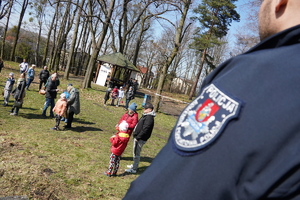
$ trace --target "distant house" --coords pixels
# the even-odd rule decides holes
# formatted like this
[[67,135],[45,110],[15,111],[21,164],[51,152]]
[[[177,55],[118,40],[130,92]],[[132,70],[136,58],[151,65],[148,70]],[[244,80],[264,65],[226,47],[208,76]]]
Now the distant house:
[[112,54],[100,56],[98,59],[98,64],[95,76],[94,77],[94,81],[95,83],[100,85],[105,86],[109,83],[111,83],[113,87],[114,86],[121,86],[125,83],[131,78],[137,77],[136,76],[136,74],[140,72],[138,68],[137,68],[121,53],[117,52]]
[[185,94],[187,95],[189,91],[190,91],[193,84],[194,83],[190,80],[177,77],[173,79],[171,87],[172,91],[180,93]]
[[140,73],[137,73],[134,79],[136,79],[140,85],[143,85],[143,87],[148,87],[149,89],[152,84],[154,77],[154,73],[150,71],[149,71],[147,67],[139,66],[136,67],[139,69]]

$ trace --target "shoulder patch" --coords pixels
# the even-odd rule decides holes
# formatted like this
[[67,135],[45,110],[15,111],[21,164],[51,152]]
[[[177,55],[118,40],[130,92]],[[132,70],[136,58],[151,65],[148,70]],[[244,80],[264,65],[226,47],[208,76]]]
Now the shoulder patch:
[[197,154],[201,150],[215,141],[229,121],[234,118],[238,117],[242,103],[241,101],[234,97],[230,96],[220,89],[213,84],[211,84],[203,89],[202,93],[191,103],[187,106],[180,116],[177,123],[173,133],[173,146],[176,152],[182,155],[192,155]]

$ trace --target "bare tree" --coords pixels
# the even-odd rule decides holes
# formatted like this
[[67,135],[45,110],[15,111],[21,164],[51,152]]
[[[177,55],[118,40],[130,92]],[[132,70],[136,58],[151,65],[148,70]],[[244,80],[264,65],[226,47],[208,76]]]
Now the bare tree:
[[10,12],[13,2],[12,0],[8,1],[0,1],[0,19],[1,19],[6,16],[6,13],[7,15],[9,11]]
[[16,36],[14,41],[13,46],[11,53],[10,60],[12,61],[14,60],[16,48],[19,37],[21,27],[24,16],[29,2],[29,0],[24,0],[21,8],[21,12],[19,18],[17,29]]
[[33,21],[35,17],[36,20],[37,18],[38,28],[38,34],[36,42],[35,57],[35,62],[38,66],[40,64],[39,57],[41,36],[43,25],[44,20],[45,16],[45,9],[47,4],[47,0],[36,0],[31,4],[31,8],[34,10],[34,18],[32,18],[31,16],[30,21]]
[[[105,16],[105,19],[102,24],[102,31],[97,41],[97,44],[96,42],[93,42],[92,52],[87,69],[84,80],[82,84],[82,88],[87,88],[91,87],[91,81],[95,65],[97,57],[101,48],[107,33],[111,19],[113,12],[113,11],[115,4],[115,0],[111,0],[108,8],[107,9],[107,4],[105,1],[101,1],[100,5],[101,7],[101,9]],[[95,34],[92,34],[93,40],[95,41]],[[90,0],[89,1],[90,6],[91,8],[91,4]],[[93,30],[90,31],[93,32]]]
[[71,45],[68,57],[68,60],[64,74],[64,79],[68,79],[69,77],[69,73],[72,61],[74,58],[74,53],[76,42],[78,32],[80,21],[82,11],[85,0],[81,0],[81,3],[79,7],[79,12],[76,19],[75,28],[73,34],[72,42]]
[[[1,12],[3,17],[1,18],[0,19],[2,19],[6,14],[6,9],[7,11],[7,19],[3,35],[2,36],[2,41],[1,54],[1,58],[3,58],[5,47],[5,40],[8,28],[10,18],[13,5],[14,1],[15,0],[10,0],[8,6],[4,6],[1,8],[3,8]],[[7,5],[7,4],[8,3],[4,4]]]
[[[156,93],[159,94],[155,96],[154,104],[155,110],[156,111],[160,110],[159,109],[159,105],[161,98],[162,91],[164,84],[165,78],[169,67],[173,61],[177,54],[181,45],[181,43],[188,27],[188,26],[185,27],[186,18],[192,1],[190,0],[182,0],[184,1],[180,1],[181,5],[178,5],[178,8],[180,8],[181,14],[181,18],[178,27],[176,27],[175,45],[174,46],[171,54],[167,59],[163,66],[162,73],[160,74],[159,81]],[[179,7],[182,6],[183,8]]]

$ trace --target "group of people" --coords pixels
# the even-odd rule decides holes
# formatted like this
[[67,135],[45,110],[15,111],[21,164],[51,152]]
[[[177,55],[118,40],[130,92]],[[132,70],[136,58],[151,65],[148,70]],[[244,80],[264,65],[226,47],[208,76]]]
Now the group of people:
[[126,148],[129,140],[133,132],[134,141],[133,148],[133,165],[127,165],[128,169],[125,170],[126,172],[131,173],[136,173],[140,162],[140,157],[141,151],[143,146],[151,136],[154,125],[154,117],[156,116],[153,105],[151,103],[147,102],[144,106],[143,116],[138,120],[138,114],[136,111],[137,107],[136,103],[132,103],[128,108],[128,110],[120,119],[118,123],[115,127],[118,132],[110,138],[111,145],[111,152],[109,165],[108,169],[104,174],[109,177],[116,176],[118,171],[120,162],[121,156]]
[[[79,92],[72,84],[68,84],[67,88],[68,89],[64,90],[56,104],[55,105],[55,100],[57,96],[57,92],[60,90],[57,87],[61,84],[57,74],[58,73],[52,73],[51,77],[46,65],[43,69],[39,72],[39,92],[41,89],[45,89],[45,101],[42,114],[43,117],[46,117],[46,112],[48,107],[50,106],[50,117],[56,118],[56,123],[52,130],[59,130],[59,122],[62,120],[66,122],[65,128],[72,128],[72,124],[75,114],[80,114],[80,107]],[[20,76],[17,81],[16,87],[13,89],[15,82],[14,73],[9,73],[4,89],[4,101],[3,106],[8,106],[10,95],[14,95],[13,96],[15,100],[12,107],[10,115],[18,116],[19,110],[23,104],[24,98],[26,95],[26,90],[29,90],[30,85],[34,79],[35,75],[35,69],[36,65],[33,64],[29,69],[28,65],[25,58],[20,65]],[[27,82],[25,77],[27,73]],[[54,117],[54,111],[56,114]]]
[[123,103],[123,99],[124,97],[126,98],[125,105],[125,110],[127,110],[129,106],[130,101],[135,98],[135,93],[133,89],[133,86],[130,86],[128,90],[125,95],[124,87],[121,86],[118,90],[118,88],[116,85],[113,89],[109,87],[106,91],[104,98],[104,105],[105,107],[107,102],[111,97],[111,105],[114,106],[115,100],[117,100],[116,107],[118,107]]

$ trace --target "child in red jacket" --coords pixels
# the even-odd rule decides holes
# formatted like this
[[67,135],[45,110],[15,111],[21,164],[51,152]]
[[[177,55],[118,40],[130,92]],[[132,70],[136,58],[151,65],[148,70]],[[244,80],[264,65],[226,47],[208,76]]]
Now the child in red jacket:
[[127,145],[130,138],[130,135],[127,133],[128,129],[128,124],[126,121],[122,121],[119,125],[118,128],[119,132],[115,135],[110,138],[110,142],[112,143],[111,149],[110,164],[108,170],[105,172],[103,173],[107,176],[116,176],[119,166],[121,156],[125,149]]

